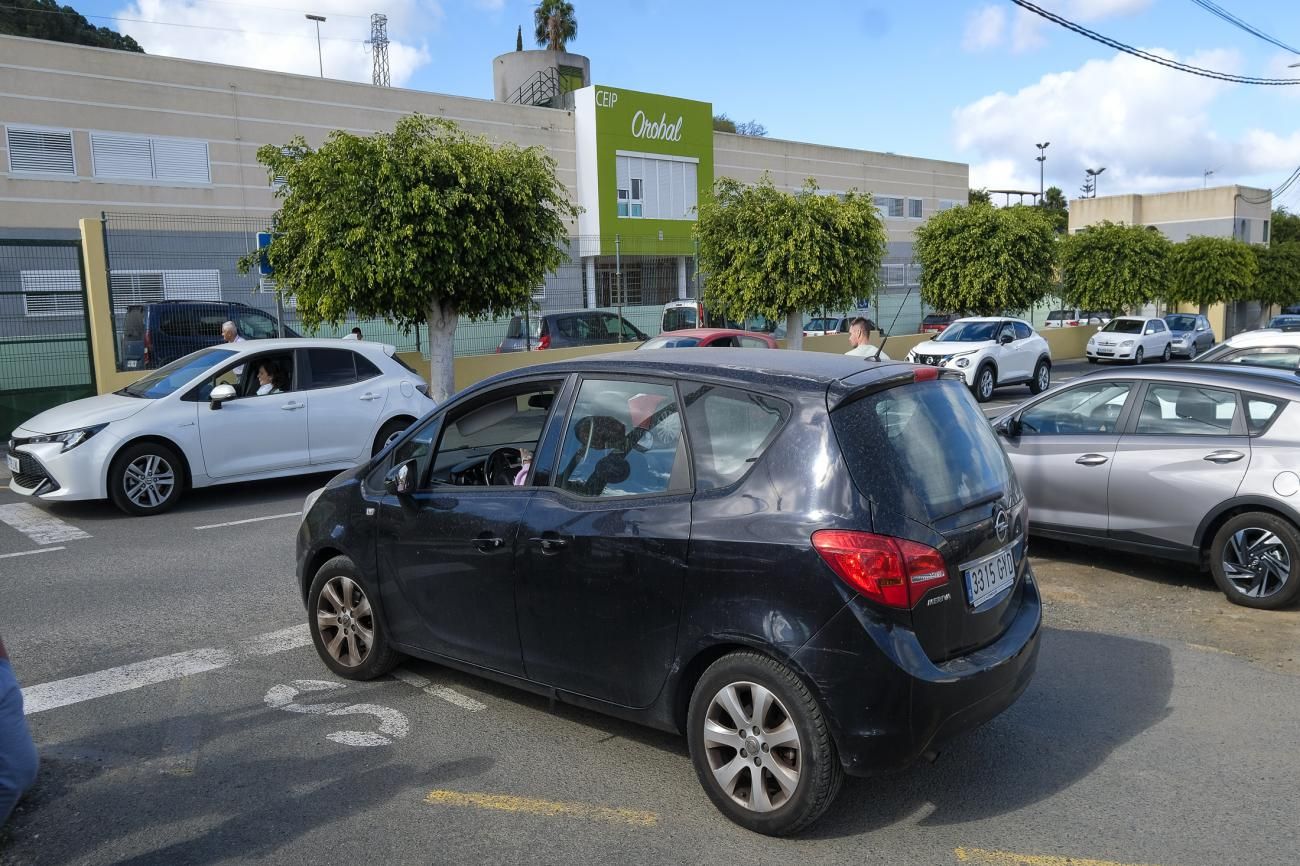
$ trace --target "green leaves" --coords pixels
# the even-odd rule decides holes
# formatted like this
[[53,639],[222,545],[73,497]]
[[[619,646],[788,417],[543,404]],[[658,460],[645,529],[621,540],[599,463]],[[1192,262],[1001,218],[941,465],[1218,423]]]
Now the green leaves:
[[1266,248],[1256,248],[1259,270],[1252,298],[1259,300],[1266,305],[1273,304],[1284,306],[1300,303],[1300,240],[1272,244]]
[[1105,221],[1060,239],[1060,268],[1063,298],[1071,305],[1086,310],[1125,311],[1138,308],[1157,298],[1169,295],[1171,243],[1159,232],[1149,227],[1124,225]]
[[1170,259],[1171,282],[1168,300],[1199,305],[1203,307],[1220,302],[1254,298],[1253,290],[1259,267],[1254,249],[1248,243],[1230,238],[1195,236],[1175,245]]
[[916,231],[915,255],[922,267],[921,296],[926,304],[941,311],[990,315],[1009,310],[1024,310],[1034,305],[1051,290],[1057,251],[1051,218],[1038,207],[996,208],[986,204],[973,204],[941,211]]
[[777,190],[766,175],[758,185],[746,186],[731,178],[718,179],[711,196],[700,202],[695,230],[699,245],[700,268],[706,274],[706,302],[731,317],[759,314],[781,320],[791,311],[846,308],[856,299],[874,294],[887,240],[882,221],[870,195],[851,191],[842,197],[821,194],[811,178],[797,195]]

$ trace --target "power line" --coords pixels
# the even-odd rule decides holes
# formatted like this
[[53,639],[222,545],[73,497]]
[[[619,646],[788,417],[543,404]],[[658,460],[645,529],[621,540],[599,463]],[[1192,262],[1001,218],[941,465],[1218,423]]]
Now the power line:
[[1244,195],[1239,195],[1240,199],[1248,204],[1259,205],[1269,204],[1286,194],[1286,192],[1300,180],[1300,166],[1298,166],[1285,181],[1278,187],[1270,192],[1268,196],[1260,199],[1250,198]]
[[[88,19],[92,19],[184,28],[255,35],[264,35],[279,38],[299,38],[314,39],[312,35],[280,32],[258,31],[235,28],[140,19],[100,15],[88,15],[77,13]],[[8,4],[0,4],[0,9],[9,9],[40,14],[66,15],[63,10],[35,9]],[[336,37],[322,36],[321,40],[344,42],[355,44],[364,44],[364,40]]]
[[1300,55],[1300,49],[1296,49],[1261,31],[1209,0],[1192,0],[1192,2],[1219,18],[1246,32],[1251,34],[1267,42],[1294,54]]
[[1167,59],[1103,35],[1082,26],[1044,9],[1027,0],[1010,0],[1016,5],[1074,32],[1112,48],[1172,69],[1213,79],[1235,83],[1274,86],[1300,85],[1300,79],[1276,79],[1245,76],[1211,70]]

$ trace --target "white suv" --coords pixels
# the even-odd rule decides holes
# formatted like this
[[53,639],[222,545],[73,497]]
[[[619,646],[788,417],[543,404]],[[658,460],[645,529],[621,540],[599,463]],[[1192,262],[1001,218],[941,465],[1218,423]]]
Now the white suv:
[[973,317],[959,319],[951,324],[935,339],[917,345],[907,355],[908,362],[960,370],[980,403],[990,400],[996,386],[1027,383],[1032,393],[1038,394],[1050,386],[1051,357],[1048,342],[1023,320],[1003,317]]

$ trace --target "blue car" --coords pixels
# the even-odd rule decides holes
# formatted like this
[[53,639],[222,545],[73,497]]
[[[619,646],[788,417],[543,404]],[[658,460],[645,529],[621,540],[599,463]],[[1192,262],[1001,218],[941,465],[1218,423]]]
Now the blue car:
[[[276,318],[254,307],[239,302],[174,300],[130,306],[126,312],[122,330],[121,367],[127,370],[157,368],[199,350],[222,342],[221,327],[227,321],[234,322],[239,333],[244,339],[264,339],[280,337],[279,324]],[[302,336],[286,325],[283,336],[297,338]]]

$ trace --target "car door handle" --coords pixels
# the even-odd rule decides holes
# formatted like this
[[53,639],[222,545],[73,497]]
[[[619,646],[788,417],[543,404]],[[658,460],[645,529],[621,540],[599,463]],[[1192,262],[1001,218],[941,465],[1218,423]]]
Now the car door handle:
[[367,393],[361,395],[359,399],[365,401],[370,401],[374,400],[379,399],[381,395],[370,392],[365,392]]
[[292,411],[304,408],[305,404],[299,401],[292,401],[282,405],[280,408],[287,411]]
[[1077,464],[1088,466],[1096,466],[1101,465],[1107,462],[1109,458],[1104,455],[1095,454],[1085,454],[1076,459]]
[[487,552],[501,548],[505,543],[502,538],[485,533],[474,539],[473,543],[476,548],[482,552]]
[[1206,455],[1203,460],[1220,464],[1225,464],[1234,462],[1241,459],[1245,456],[1243,453],[1232,450],[1219,450]]
[[555,537],[533,537],[530,540],[539,546],[544,553],[557,553],[566,548],[568,543],[566,540]]

